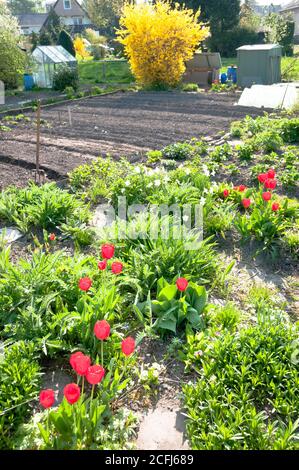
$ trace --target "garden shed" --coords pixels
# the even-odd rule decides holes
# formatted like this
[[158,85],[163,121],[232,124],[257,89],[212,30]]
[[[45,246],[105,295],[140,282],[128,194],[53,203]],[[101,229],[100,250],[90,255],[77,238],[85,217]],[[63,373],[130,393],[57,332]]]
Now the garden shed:
[[52,88],[53,82],[53,76],[55,71],[60,67],[66,65],[70,67],[77,67],[77,60],[67,51],[61,46],[37,46],[35,50],[33,51],[32,56],[36,64],[34,75],[34,79],[35,83],[38,87],[45,88]]
[[249,87],[255,84],[262,85],[270,85],[281,82],[281,66],[282,46],[275,44],[262,44],[260,45],[249,45],[243,46],[237,49],[238,57],[238,85],[241,87]]

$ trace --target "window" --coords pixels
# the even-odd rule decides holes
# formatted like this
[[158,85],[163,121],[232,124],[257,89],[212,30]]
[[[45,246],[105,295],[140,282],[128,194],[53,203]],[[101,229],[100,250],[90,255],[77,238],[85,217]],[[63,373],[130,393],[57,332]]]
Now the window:
[[82,25],[82,17],[73,17],[73,24],[76,25]]
[[71,9],[71,0],[64,0],[64,8],[65,10],[70,9]]

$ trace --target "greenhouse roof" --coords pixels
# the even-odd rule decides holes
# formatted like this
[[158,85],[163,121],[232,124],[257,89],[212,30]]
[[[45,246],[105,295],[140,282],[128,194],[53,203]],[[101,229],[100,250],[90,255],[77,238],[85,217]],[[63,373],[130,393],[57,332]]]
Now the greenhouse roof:
[[33,53],[36,56],[36,52],[40,52],[46,56],[50,61],[54,63],[71,62],[76,62],[76,58],[73,56],[66,50],[61,46],[37,46]]

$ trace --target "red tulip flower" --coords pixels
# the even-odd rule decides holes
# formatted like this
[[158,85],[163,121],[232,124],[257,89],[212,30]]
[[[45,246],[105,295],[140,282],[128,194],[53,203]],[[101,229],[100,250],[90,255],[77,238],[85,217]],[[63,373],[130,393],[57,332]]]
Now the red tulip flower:
[[89,277],[85,277],[80,279],[78,285],[80,289],[80,290],[84,291],[88,291],[91,287],[92,285],[92,281]]
[[83,354],[81,355],[78,354],[75,358],[72,359],[73,364],[72,366],[76,373],[81,376],[85,376],[88,368],[90,365],[91,361],[89,356]]
[[238,191],[240,192],[244,192],[247,188],[245,185],[241,185],[238,187]]
[[242,200],[242,204],[245,209],[249,208],[251,204],[251,200],[246,198]]
[[49,236],[49,240],[51,241],[55,241],[56,239],[56,235],[53,233],[52,232]]
[[268,177],[267,173],[262,173],[258,175],[258,181],[263,184],[264,184],[266,180]]
[[230,193],[228,189],[225,189],[223,192],[223,197],[226,198],[228,197]]
[[183,278],[178,278],[176,282],[176,285],[179,291],[183,292],[187,289],[188,285],[188,283],[187,279]]
[[105,369],[100,365],[94,365],[89,367],[86,374],[86,378],[89,383],[89,384],[94,385],[98,384],[103,378],[105,374]]
[[72,368],[76,371],[76,367],[75,366],[77,358],[84,356],[85,355],[81,352],[80,351],[73,353],[70,357],[70,361],[69,361]]
[[276,175],[275,171],[273,170],[275,169],[270,169],[267,173],[267,177],[270,179],[274,179]]
[[79,400],[80,396],[80,389],[78,385],[74,383],[70,383],[64,387],[64,395],[69,404],[73,404],[77,402]]
[[275,212],[279,210],[280,208],[280,204],[278,203],[273,203],[272,206],[272,211]]
[[123,264],[120,262],[113,262],[111,266],[112,273],[116,275],[121,273],[123,269]]
[[266,202],[271,200],[272,196],[273,195],[269,192],[264,192],[263,194],[262,192],[262,197],[265,202],[266,200]]
[[110,327],[109,323],[106,320],[96,321],[94,328],[94,333],[97,338],[98,339],[103,341],[104,340],[108,338],[110,334]]
[[54,403],[55,402],[55,398],[54,391],[51,389],[45,389],[40,392],[39,399],[40,404],[46,409],[51,407]]
[[267,178],[264,184],[267,189],[273,190],[275,189],[277,185],[277,181],[274,179]]
[[115,249],[114,245],[110,244],[104,244],[101,248],[101,253],[103,258],[105,259],[109,259],[113,258],[115,250]]
[[107,265],[107,261],[105,259],[104,261],[100,261],[98,264],[98,266],[99,270],[104,271],[106,269]]
[[127,356],[131,355],[134,352],[135,348],[135,342],[134,338],[130,337],[128,337],[122,341],[121,348],[123,353]]

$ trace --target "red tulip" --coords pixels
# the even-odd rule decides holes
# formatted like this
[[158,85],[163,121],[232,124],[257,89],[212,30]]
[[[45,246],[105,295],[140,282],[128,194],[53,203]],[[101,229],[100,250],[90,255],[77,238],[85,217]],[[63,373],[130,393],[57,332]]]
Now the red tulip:
[[79,354],[71,361],[73,362],[73,366],[72,366],[77,374],[81,376],[85,376],[88,368],[90,365],[91,361],[89,356],[85,355],[79,355]]
[[100,261],[98,264],[98,266],[99,270],[104,271],[106,269],[107,265],[107,261],[105,259],[104,261]]
[[241,185],[238,187],[238,191],[240,192],[244,192],[247,188],[245,185]]
[[110,334],[110,327],[109,323],[106,320],[96,321],[94,328],[94,333],[97,338],[102,341],[108,338]]
[[77,402],[79,400],[80,396],[80,389],[78,385],[74,383],[70,383],[64,387],[64,395],[69,404],[73,404]]
[[135,348],[135,342],[134,338],[130,337],[128,337],[122,341],[121,348],[123,353],[127,356],[131,355],[134,352]]
[[264,184],[268,176],[266,173],[262,173],[258,175],[258,179],[260,183]]
[[55,398],[54,391],[51,389],[45,389],[40,392],[39,399],[40,404],[46,409],[51,407],[54,403],[55,402]]
[[246,199],[246,198],[242,200],[242,204],[245,209],[249,208],[251,204],[251,200],[250,199]]
[[111,266],[112,273],[117,275],[121,273],[123,269],[123,264],[120,262],[113,262]]
[[81,278],[79,281],[79,288],[83,291],[87,291],[91,288],[92,282],[92,280],[88,277],[84,277],[86,278]]
[[79,351],[80,352],[76,352],[72,354],[71,353],[70,360],[71,361],[69,361],[72,368],[76,371],[76,367],[75,366],[77,358],[84,356],[84,354],[83,353]]
[[267,178],[265,182],[265,187],[268,189],[274,190],[275,189],[277,185],[277,181],[274,179]]
[[52,232],[49,236],[49,240],[51,241],[55,241],[56,237],[57,236],[53,233]]
[[272,206],[272,211],[276,212],[277,211],[280,209],[280,204],[278,203],[273,203]]
[[228,191],[230,190],[226,189],[223,191],[223,195],[225,199],[226,198],[228,197],[230,192]]
[[176,282],[176,285],[179,291],[183,292],[187,289],[188,285],[188,283],[187,279],[183,278],[178,278]]
[[104,244],[101,248],[102,257],[105,259],[111,259],[114,255],[115,249],[114,245],[110,244]]
[[262,192],[262,197],[264,201],[268,201],[271,200],[272,196],[273,195],[269,192],[264,192],[263,194]]
[[274,169],[270,169],[267,173],[267,177],[270,179],[274,179],[276,175],[276,174]]
[[86,374],[86,378],[89,383],[89,384],[94,385],[100,383],[103,378],[105,374],[105,369],[100,365],[94,365],[89,367]]

